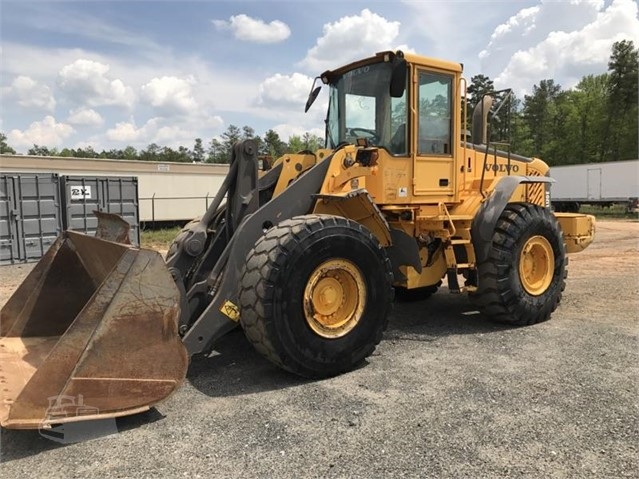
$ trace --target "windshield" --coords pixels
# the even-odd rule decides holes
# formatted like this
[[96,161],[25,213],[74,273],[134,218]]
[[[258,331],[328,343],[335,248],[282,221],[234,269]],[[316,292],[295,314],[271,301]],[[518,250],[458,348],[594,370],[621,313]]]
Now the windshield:
[[406,90],[401,98],[392,98],[389,91],[392,68],[391,63],[377,63],[356,68],[345,73],[330,85],[329,108],[327,122],[327,147],[334,148],[342,142],[355,143],[358,138],[366,139],[368,144],[385,148],[395,155],[406,154],[407,142],[407,124]]

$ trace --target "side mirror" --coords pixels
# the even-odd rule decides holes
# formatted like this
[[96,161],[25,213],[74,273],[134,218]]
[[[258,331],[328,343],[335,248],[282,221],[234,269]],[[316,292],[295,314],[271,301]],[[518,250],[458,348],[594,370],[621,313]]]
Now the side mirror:
[[390,96],[394,98],[401,98],[404,94],[406,88],[407,72],[407,61],[398,55],[393,58],[392,65],[392,70],[390,84]]
[[305,107],[305,113],[308,111],[317,98],[321,90],[321,85],[316,87],[315,86],[315,85],[317,81],[321,77],[316,77],[312,85]]

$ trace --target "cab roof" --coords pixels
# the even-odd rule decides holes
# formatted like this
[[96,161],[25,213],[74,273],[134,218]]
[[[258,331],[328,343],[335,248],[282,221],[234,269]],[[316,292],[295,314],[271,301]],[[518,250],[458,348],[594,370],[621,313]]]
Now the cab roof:
[[321,78],[324,83],[329,83],[335,78],[339,77],[344,73],[355,68],[370,64],[377,63],[383,61],[390,61],[396,56],[403,56],[409,64],[418,66],[427,67],[458,73],[463,72],[463,64],[449,61],[436,58],[423,56],[410,53],[404,53],[399,50],[397,51],[384,51],[376,53],[374,56],[358,60],[333,70],[328,70],[321,74]]

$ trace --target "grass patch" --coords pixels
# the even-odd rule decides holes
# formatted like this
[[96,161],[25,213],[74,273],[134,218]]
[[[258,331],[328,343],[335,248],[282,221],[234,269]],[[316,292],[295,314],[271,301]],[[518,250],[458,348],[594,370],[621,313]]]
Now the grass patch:
[[172,228],[155,230],[143,230],[141,233],[141,246],[145,248],[149,248],[157,250],[168,250],[169,246],[181,230],[180,226]]
[[593,205],[581,205],[579,212],[586,214],[592,214],[598,218],[619,219],[626,219],[635,220],[639,219],[639,214],[635,212],[628,212],[625,205],[613,205],[609,207],[605,207]]

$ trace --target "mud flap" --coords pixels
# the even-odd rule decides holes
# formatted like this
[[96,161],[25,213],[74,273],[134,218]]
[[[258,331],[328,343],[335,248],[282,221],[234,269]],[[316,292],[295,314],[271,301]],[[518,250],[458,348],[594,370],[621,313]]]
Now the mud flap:
[[7,428],[39,428],[82,420],[111,418],[143,411],[165,398],[178,388],[186,374],[189,359],[178,334],[179,293],[160,255],[154,251],[139,249],[69,231],[61,235],[0,311],[0,424]]

